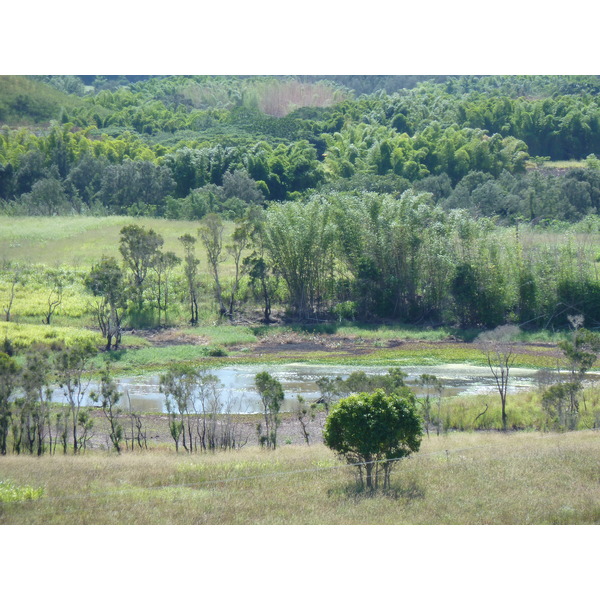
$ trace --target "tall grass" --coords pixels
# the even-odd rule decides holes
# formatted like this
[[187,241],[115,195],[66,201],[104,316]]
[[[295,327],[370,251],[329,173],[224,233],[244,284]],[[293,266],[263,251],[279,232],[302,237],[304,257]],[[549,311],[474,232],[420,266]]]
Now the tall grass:
[[322,445],[307,447],[284,446],[273,452],[252,448],[212,455],[190,456],[161,451],[135,455],[98,455],[41,457],[7,456],[0,460],[0,477],[11,479],[15,485],[44,489],[44,495],[32,501],[0,504],[0,523],[73,524],[508,524],[600,524],[600,483],[597,460],[598,432],[587,432],[563,434],[520,433],[516,434],[482,433],[470,434],[458,433],[424,439],[420,452],[399,464],[392,475],[392,490],[387,494],[366,495],[356,486],[353,468],[344,464]]
[[38,325],[8,322],[0,322],[0,341],[9,340],[16,350],[23,349],[36,344],[53,345],[64,344],[68,346],[78,341],[88,341],[97,345],[101,345],[103,341],[101,335],[97,332],[86,329],[73,327],[64,327],[49,325]]

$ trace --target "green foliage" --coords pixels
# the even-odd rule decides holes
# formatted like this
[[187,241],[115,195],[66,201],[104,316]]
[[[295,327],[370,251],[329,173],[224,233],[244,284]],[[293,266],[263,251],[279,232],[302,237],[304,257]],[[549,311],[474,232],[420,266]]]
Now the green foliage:
[[575,429],[579,421],[580,415],[580,399],[582,395],[584,377],[594,364],[600,351],[600,335],[581,327],[584,321],[582,315],[569,315],[569,321],[573,329],[571,339],[562,340],[557,344],[563,353],[566,364],[566,373],[561,376],[563,380],[549,387],[542,396],[542,405],[548,417],[549,424],[560,429]]
[[80,103],[66,94],[67,90],[60,90],[28,77],[1,75],[0,80],[0,121],[10,123],[28,121],[34,123],[60,117],[61,107],[66,106],[71,107]]
[[222,357],[227,356],[227,351],[223,348],[219,346],[216,346],[216,347],[208,349],[207,354],[208,356],[213,357]]
[[[181,435],[184,449],[188,452],[192,451],[193,438],[189,422],[190,412],[193,411],[193,397],[198,379],[198,371],[194,367],[181,364],[169,366],[169,370],[160,377],[160,390],[165,396],[165,406],[169,421],[169,430],[175,443],[176,451],[179,451],[179,442]],[[188,426],[186,428],[186,416]]]
[[255,384],[262,403],[265,423],[265,431],[263,436],[260,424],[258,430],[260,444],[275,450],[277,445],[277,432],[280,422],[279,412],[284,399],[284,394],[282,385],[278,380],[265,371],[258,373],[255,377]]
[[44,488],[35,488],[31,486],[21,485],[17,485],[11,481],[7,480],[0,480],[0,503],[19,502],[38,499],[44,495]]
[[416,412],[413,396],[408,392],[402,397],[395,395],[388,395],[382,390],[376,390],[373,394],[363,393],[342,399],[331,412],[326,421],[324,431],[324,441],[326,445],[346,459],[351,464],[357,464],[361,481],[363,468],[366,474],[366,487],[370,490],[378,487],[380,469],[383,469],[383,488],[389,487],[389,476],[395,462],[419,450],[422,434],[422,423]]
[[[8,129],[0,135],[0,206],[7,214],[96,214],[109,213],[197,219],[213,211],[235,218],[261,197],[277,201],[292,200],[325,183],[327,191],[355,189],[400,195],[411,182],[420,189],[421,180],[445,176],[454,186],[474,171],[493,177],[473,190],[450,193],[432,182],[435,199],[443,192],[450,205],[504,218],[565,218],[573,220],[598,211],[598,188],[588,177],[563,180],[537,161],[538,169],[524,173],[529,156],[586,160],[583,171],[597,174],[593,154],[600,140],[600,111],[597,80],[587,77],[448,77],[439,82],[400,78],[412,88],[395,94],[398,84],[381,83],[389,92],[355,98],[335,83],[339,78],[325,80],[303,77],[156,77],[130,85],[127,79],[96,80],[96,93],[81,98],[81,79],[67,76],[39,78],[3,77],[0,81],[0,118],[57,119],[42,130]],[[245,171],[253,184],[231,187],[227,180]],[[353,81],[364,80],[367,89],[376,84],[367,76]]]
[[329,207],[316,198],[305,204],[293,203],[271,206],[267,213],[267,219],[265,225],[265,247],[275,270],[279,272],[287,284],[290,309],[302,319],[322,311],[331,287],[334,235],[333,224],[329,217]]
[[67,452],[67,423],[71,428],[74,455],[84,451],[94,422],[90,417],[89,412],[83,405],[85,397],[91,378],[89,371],[91,359],[97,354],[97,349],[89,342],[81,341],[71,346],[60,348],[53,356],[53,366],[56,373],[56,382],[64,394],[66,409],[66,413],[64,417],[64,452]]
[[94,265],[85,280],[86,287],[96,296],[100,298],[95,307],[95,314],[98,325],[102,334],[107,340],[106,350],[117,349],[121,341],[121,332],[122,310],[126,305],[126,299],[123,273],[114,258],[103,257],[100,263]]
[[405,395],[409,390],[404,381],[406,374],[398,368],[391,368],[387,374],[379,375],[367,375],[363,370],[354,371],[345,379],[338,377],[334,378],[324,377],[319,378],[316,382],[321,393],[321,397],[318,402],[324,405],[327,412],[329,412],[330,406],[340,398],[353,394],[362,393],[371,393],[378,389],[382,390],[388,395],[392,394]]
[[152,229],[146,231],[143,227],[136,225],[129,225],[122,228],[119,248],[125,264],[131,272],[131,285],[137,304],[137,309],[141,312],[144,307],[144,293],[146,281],[149,271],[155,263],[160,253],[160,249],[164,243],[164,239]]

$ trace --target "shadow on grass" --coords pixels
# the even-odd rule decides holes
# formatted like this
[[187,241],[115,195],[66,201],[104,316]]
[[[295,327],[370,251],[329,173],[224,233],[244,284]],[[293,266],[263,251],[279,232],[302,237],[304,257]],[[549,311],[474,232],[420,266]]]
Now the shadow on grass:
[[121,361],[126,354],[127,354],[127,350],[125,349],[120,349],[118,350],[112,350],[104,353],[105,357],[112,362],[116,362]]
[[251,332],[256,336],[260,338],[277,331],[287,331],[299,333],[335,334],[343,324],[337,323],[304,324],[300,323],[287,323],[283,325],[263,325],[252,327],[250,327]]
[[384,490],[380,487],[376,489],[369,489],[357,482],[352,483],[340,488],[333,489],[328,491],[328,496],[334,498],[336,497],[356,502],[356,503],[373,498],[388,498],[394,500],[404,500],[410,502],[425,499],[425,490],[416,480],[411,478],[398,482],[392,482],[390,488]]
[[551,514],[541,523],[555,525],[581,525],[600,524],[600,507],[590,507],[582,509],[578,509],[568,506],[563,506],[560,510],[553,514]]
[[467,343],[474,341],[475,339],[482,331],[481,329],[466,329],[450,328],[451,335],[458,340]]

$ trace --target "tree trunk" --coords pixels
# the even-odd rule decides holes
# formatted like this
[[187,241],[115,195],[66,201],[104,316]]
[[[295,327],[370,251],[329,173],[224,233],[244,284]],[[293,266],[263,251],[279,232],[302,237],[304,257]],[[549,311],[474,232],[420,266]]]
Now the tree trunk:
[[365,466],[366,474],[366,486],[368,490],[372,490],[373,488],[372,473],[373,468],[373,464],[370,462],[366,462]]

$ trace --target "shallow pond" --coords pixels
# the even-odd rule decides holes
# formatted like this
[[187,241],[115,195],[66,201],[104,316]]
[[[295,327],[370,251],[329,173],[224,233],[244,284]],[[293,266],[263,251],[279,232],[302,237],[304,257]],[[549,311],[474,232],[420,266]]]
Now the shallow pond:
[[[322,377],[346,377],[352,372],[361,370],[370,375],[388,373],[389,367],[383,367],[289,364],[285,365],[240,365],[208,370],[207,372],[216,376],[223,387],[222,399],[230,403],[232,412],[241,413],[261,412],[260,400],[254,386],[254,379],[257,373],[265,370],[281,382],[286,393],[282,411],[294,410],[296,403],[296,397],[299,393],[309,402],[317,400],[320,395],[316,381]],[[497,392],[496,384],[489,368],[460,364],[449,364],[437,366],[403,366],[401,370],[407,373],[406,382],[418,396],[423,393],[416,380],[423,374],[436,375],[444,385],[444,395],[449,396],[493,393]],[[160,412],[164,410],[164,396],[159,390],[159,374],[119,378],[119,389],[124,395],[123,406],[128,407],[128,397],[134,410]],[[509,394],[530,389],[537,385],[536,370],[512,368],[510,374]],[[57,401],[63,401],[62,390],[55,390],[53,398]],[[89,391],[96,388],[91,384]]]

